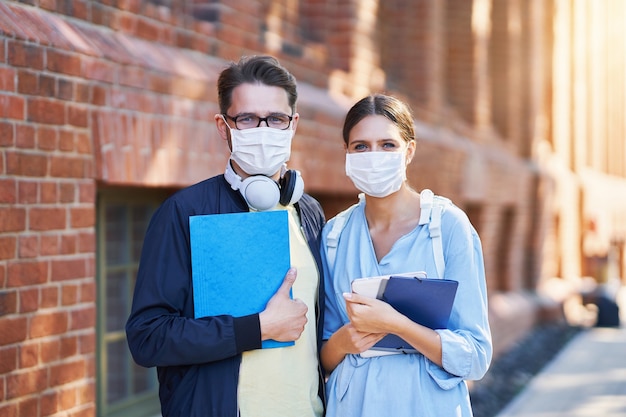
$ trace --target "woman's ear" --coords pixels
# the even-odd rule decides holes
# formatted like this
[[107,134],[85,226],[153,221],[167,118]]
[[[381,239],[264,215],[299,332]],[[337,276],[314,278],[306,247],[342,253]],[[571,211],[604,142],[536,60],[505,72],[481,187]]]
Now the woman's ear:
[[413,158],[415,154],[416,150],[416,140],[412,140],[407,143],[406,158],[406,165],[409,165]]

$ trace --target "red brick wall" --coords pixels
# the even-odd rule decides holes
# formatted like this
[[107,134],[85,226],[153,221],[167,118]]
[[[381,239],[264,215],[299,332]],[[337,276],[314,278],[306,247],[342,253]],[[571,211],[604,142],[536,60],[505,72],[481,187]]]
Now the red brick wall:
[[[220,60],[190,49],[177,49],[180,44],[205,52],[218,43],[207,23],[197,22],[183,30],[177,26],[179,16],[171,16],[147,2],[121,2],[119,8],[90,2],[76,4],[70,11],[60,4],[49,4],[55,11],[93,22],[89,25],[62,19],[59,14],[24,6],[13,2],[0,4],[0,88],[0,147],[0,415],[8,417],[50,415],[95,416],[96,247],[95,224],[96,184],[135,186],[183,186],[221,172],[227,157],[227,145],[216,136],[212,117],[217,111],[214,80],[228,59],[237,59],[241,53],[261,49],[254,33],[245,31],[257,18],[252,14],[242,21],[234,7],[221,15],[223,24],[221,36],[229,39],[228,51]],[[333,148],[336,136],[329,131],[322,140],[313,140],[327,125],[337,126],[346,107],[334,103],[326,93],[303,86],[301,109],[308,114],[293,156],[304,171],[318,169],[309,156],[327,144],[333,155],[340,156]],[[327,178],[321,176],[306,183],[319,189]]]
[[54,74],[59,66],[69,73],[76,69],[71,60],[66,66],[58,53],[21,40],[3,37],[0,41],[0,55],[2,95],[0,99],[0,145],[2,149],[0,187],[0,414],[4,416],[27,416],[50,415],[65,410],[74,415],[94,415],[95,362],[95,180],[94,151],[88,129],[86,84],[72,79],[61,79]]
[[[221,172],[228,156],[227,146],[216,135],[212,117],[217,111],[214,81],[224,64],[245,54],[268,53],[277,56],[299,79],[299,127],[290,164],[302,171],[307,191],[320,198],[329,217],[356,200],[356,191],[344,174],[344,160],[340,129],[344,113],[355,100],[372,91],[385,91],[406,99],[415,111],[419,142],[417,155],[409,170],[410,183],[417,189],[429,187],[470,211],[483,243],[492,314],[491,319],[497,352],[502,351],[531,327],[538,317],[536,298],[527,295],[546,277],[581,273],[581,198],[588,213],[610,223],[588,243],[602,248],[611,240],[624,241],[623,201],[618,200],[624,181],[587,175],[582,194],[576,167],[569,166],[571,148],[596,149],[584,142],[587,131],[570,134],[580,113],[570,114],[573,82],[551,64],[568,62],[571,56],[552,57],[553,19],[560,19],[558,54],[570,51],[571,9],[552,11],[552,2],[487,2],[420,0],[390,0],[377,4],[355,0],[272,1],[146,0],[59,1],[25,0],[0,2],[0,415],[9,417],[60,414],[72,416],[95,416],[95,202],[98,186],[181,187]],[[608,158],[613,175],[626,175],[620,145],[613,145],[617,157]],[[615,119],[611,133],[623,138],[623,122],[614,116],[595,120],[596,125]],[[592,190],[602,190],[603,207],[616,207],[615,212],[591,213],[598,194]]]
[[[441,26],[434,39],[426,39],[424,29],[395,28],[386,34],[386,44],[399,44],[380,60],[354,59],[366,51],[373,57],[381,45],[364,40],[377,30],[375,22],[359,23],[360,3],[351,1],[324,4],[325,16],[337,17],[317,35],[332,42],[333,48],[321,49],[315,41],[303,45],[300,56],[270,49],[256,30],[269,10],[249,10],[250,2],[233,2],[216,8],[207,2],[204,9],[218,13],[220,25],[190,19],[194,10],[158,7],[146,1],[126,1],[113,6],[108,3],[76,2],[71,10],[60,3],[45,3],[38,10],[13,3],[0,5],[0,23],[7,36],[2,38],[2,122],[3,170],[0,231],[3,311],[0,327],[2,413],[9,415],[45,415],[63,411],[73,416],[95,414],[95,184],[138,186],[182,186],[221,172],[227,157],[226,145],[216,136],[212,116],[217,110],[214,87],[216,76],[226,61],[254,51],[274,53],[294,72],[301,83],[299,111],[302,117],[291,163],[303,172],[307,190],[319,196],[330,216],[354,200],[356,192],[343,173],[343,151],[339,128],[344,112],[356,98],[387,83],[389,89],[415,102],[418,115],[438,110],[432,103],[445,103],[446,89],[422,89],[442,76],[422,62],[442,52],[439,40],[447,31]],[[515,181],[523,191],[527,170],[504,152],[481,156],[479,165],[466,163],[482,151],[453,130],[423,129],[419,154],[409,171],[415,188],[429,187],[452,198],[460,205],[471,198],[492,202],[485,206],[482,228],[489,277],[494,275],[493,266],[500,206],[516,204],[528,191],[504,198],[501,191]],[[298,49],[299,35],[294,29],[297,17],[282,10],[288,46]],[[472,111],[467,79],[459,79],[457,91],[462,91],[463,115]],[[400,2],[391,2],[381,9],[382,18],[391,23],[401,13]],[[424,45],[404,58],[402,54],[402,39]],[[406,19],[428,12],[433,5],[426,1]],[[459,71],[473,65],[457,57]],[[61,19],[67,13],[90,24]],[[411,64],[403,69],[396,63],[403,58]],[[472,119],[456,121],[464,130]],[[484,182],[465,179],[468,175],[490,180]],[[461,32],[458,42],[466,41],[467,32]],[[391,79],[379,78],[388,69]]]
[[0,187],[0,274],[2,301],[0,327],[0,413],[4,416],[26,416],[49,415],[65,410],[75,415],[94,415],[95,359],[95,187],[93,151],[90,134],[87,129],[86,84],[70,79],[61,79],[52,73],[62,67],[67,74],[76,75],[76,63],[63,57],[56,51],[47,51],[39,45],[13,38],[3,37],[0,41],[1,84],[3,93],[0,100],[2,161]]

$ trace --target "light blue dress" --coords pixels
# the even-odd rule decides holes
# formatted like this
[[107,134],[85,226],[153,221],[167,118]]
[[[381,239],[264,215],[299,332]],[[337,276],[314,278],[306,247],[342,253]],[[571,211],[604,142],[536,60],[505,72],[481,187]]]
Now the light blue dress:
[[[487,313],[487,297],[482,250],[479,237],[463,211],[453,205],[446,208],[441,218],[445,266],[445,278],[458,281],[459,285],[447,330],[437,330],[442,340],[443,367],[438,366],[418,353],[363,358],[359,355],[348,355],[331,374],[326,385],[327,417],[438,417],[473,416],[466,380],[481,379],[487,371],[492,355],[492,345]],[[364,214],[365,201],[353,210],[340,236],[337,248],[335,265],[327,265],[327,237],[335,219],[329,220],[322,234],[322,254],[326,283],[326,310],[323,336],[326,340],[343,325],[349,322],[342,293],[350,291],[350,282],[357,278],[415,271],[426,271],[429,277],[438,277],[427,223],[421,224],[398,240],[387,255],[378,264]]]

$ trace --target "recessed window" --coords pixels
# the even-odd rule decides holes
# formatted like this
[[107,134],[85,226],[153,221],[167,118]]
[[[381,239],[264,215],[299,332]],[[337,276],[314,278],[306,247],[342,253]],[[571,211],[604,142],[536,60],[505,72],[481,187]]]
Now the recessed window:
[[144,368],[135,364],[128,349],[125,332],[125,324],[130,312],[134,287],[144,238],[151,216],[168,194],[166,191],[115,189],[99,190],[98,198],[97,233],[98,244],[97,257],[98,268],[97,277],[98,283],[97,300],[98,304],[97,345],[97,382],[98,416],[109,417],[127,416],[140,417],[159,415],[158,386],[155,368]]

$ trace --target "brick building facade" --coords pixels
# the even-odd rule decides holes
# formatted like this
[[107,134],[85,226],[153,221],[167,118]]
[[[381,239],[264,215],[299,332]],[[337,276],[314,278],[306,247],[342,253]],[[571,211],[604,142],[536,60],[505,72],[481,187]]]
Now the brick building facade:
[[215,80],[226,63],[248,54],[274,54],[298,78],[300,121],[290,165],[302,172],[307,190],[322,202],[328,218],[356,199],[356,191],[345,176],[340,126],[350,104],[371,91],[386,91],[408,101],[414,110],[419,140],[418,153],[409,169],[409,181],[417,190],[426,187],[450,198],[467,212],[483,240],[496,354],[503,351],[542,317],[548,303],[564,299],[547,297],[543,289],[554,277],[574,291],[581,277],[591,276],[600,281],[626,277],[626,28],[626,4],[620,0],[411,0],[267,0],[25,0],[0,2],[0,416],[147,416],[156,412],[154,372],[134,366],[127,351],[123,332],[144,231],[152,211],[171,191],[222,172],[229,152],[215,132],[213,116],[217,111]]

